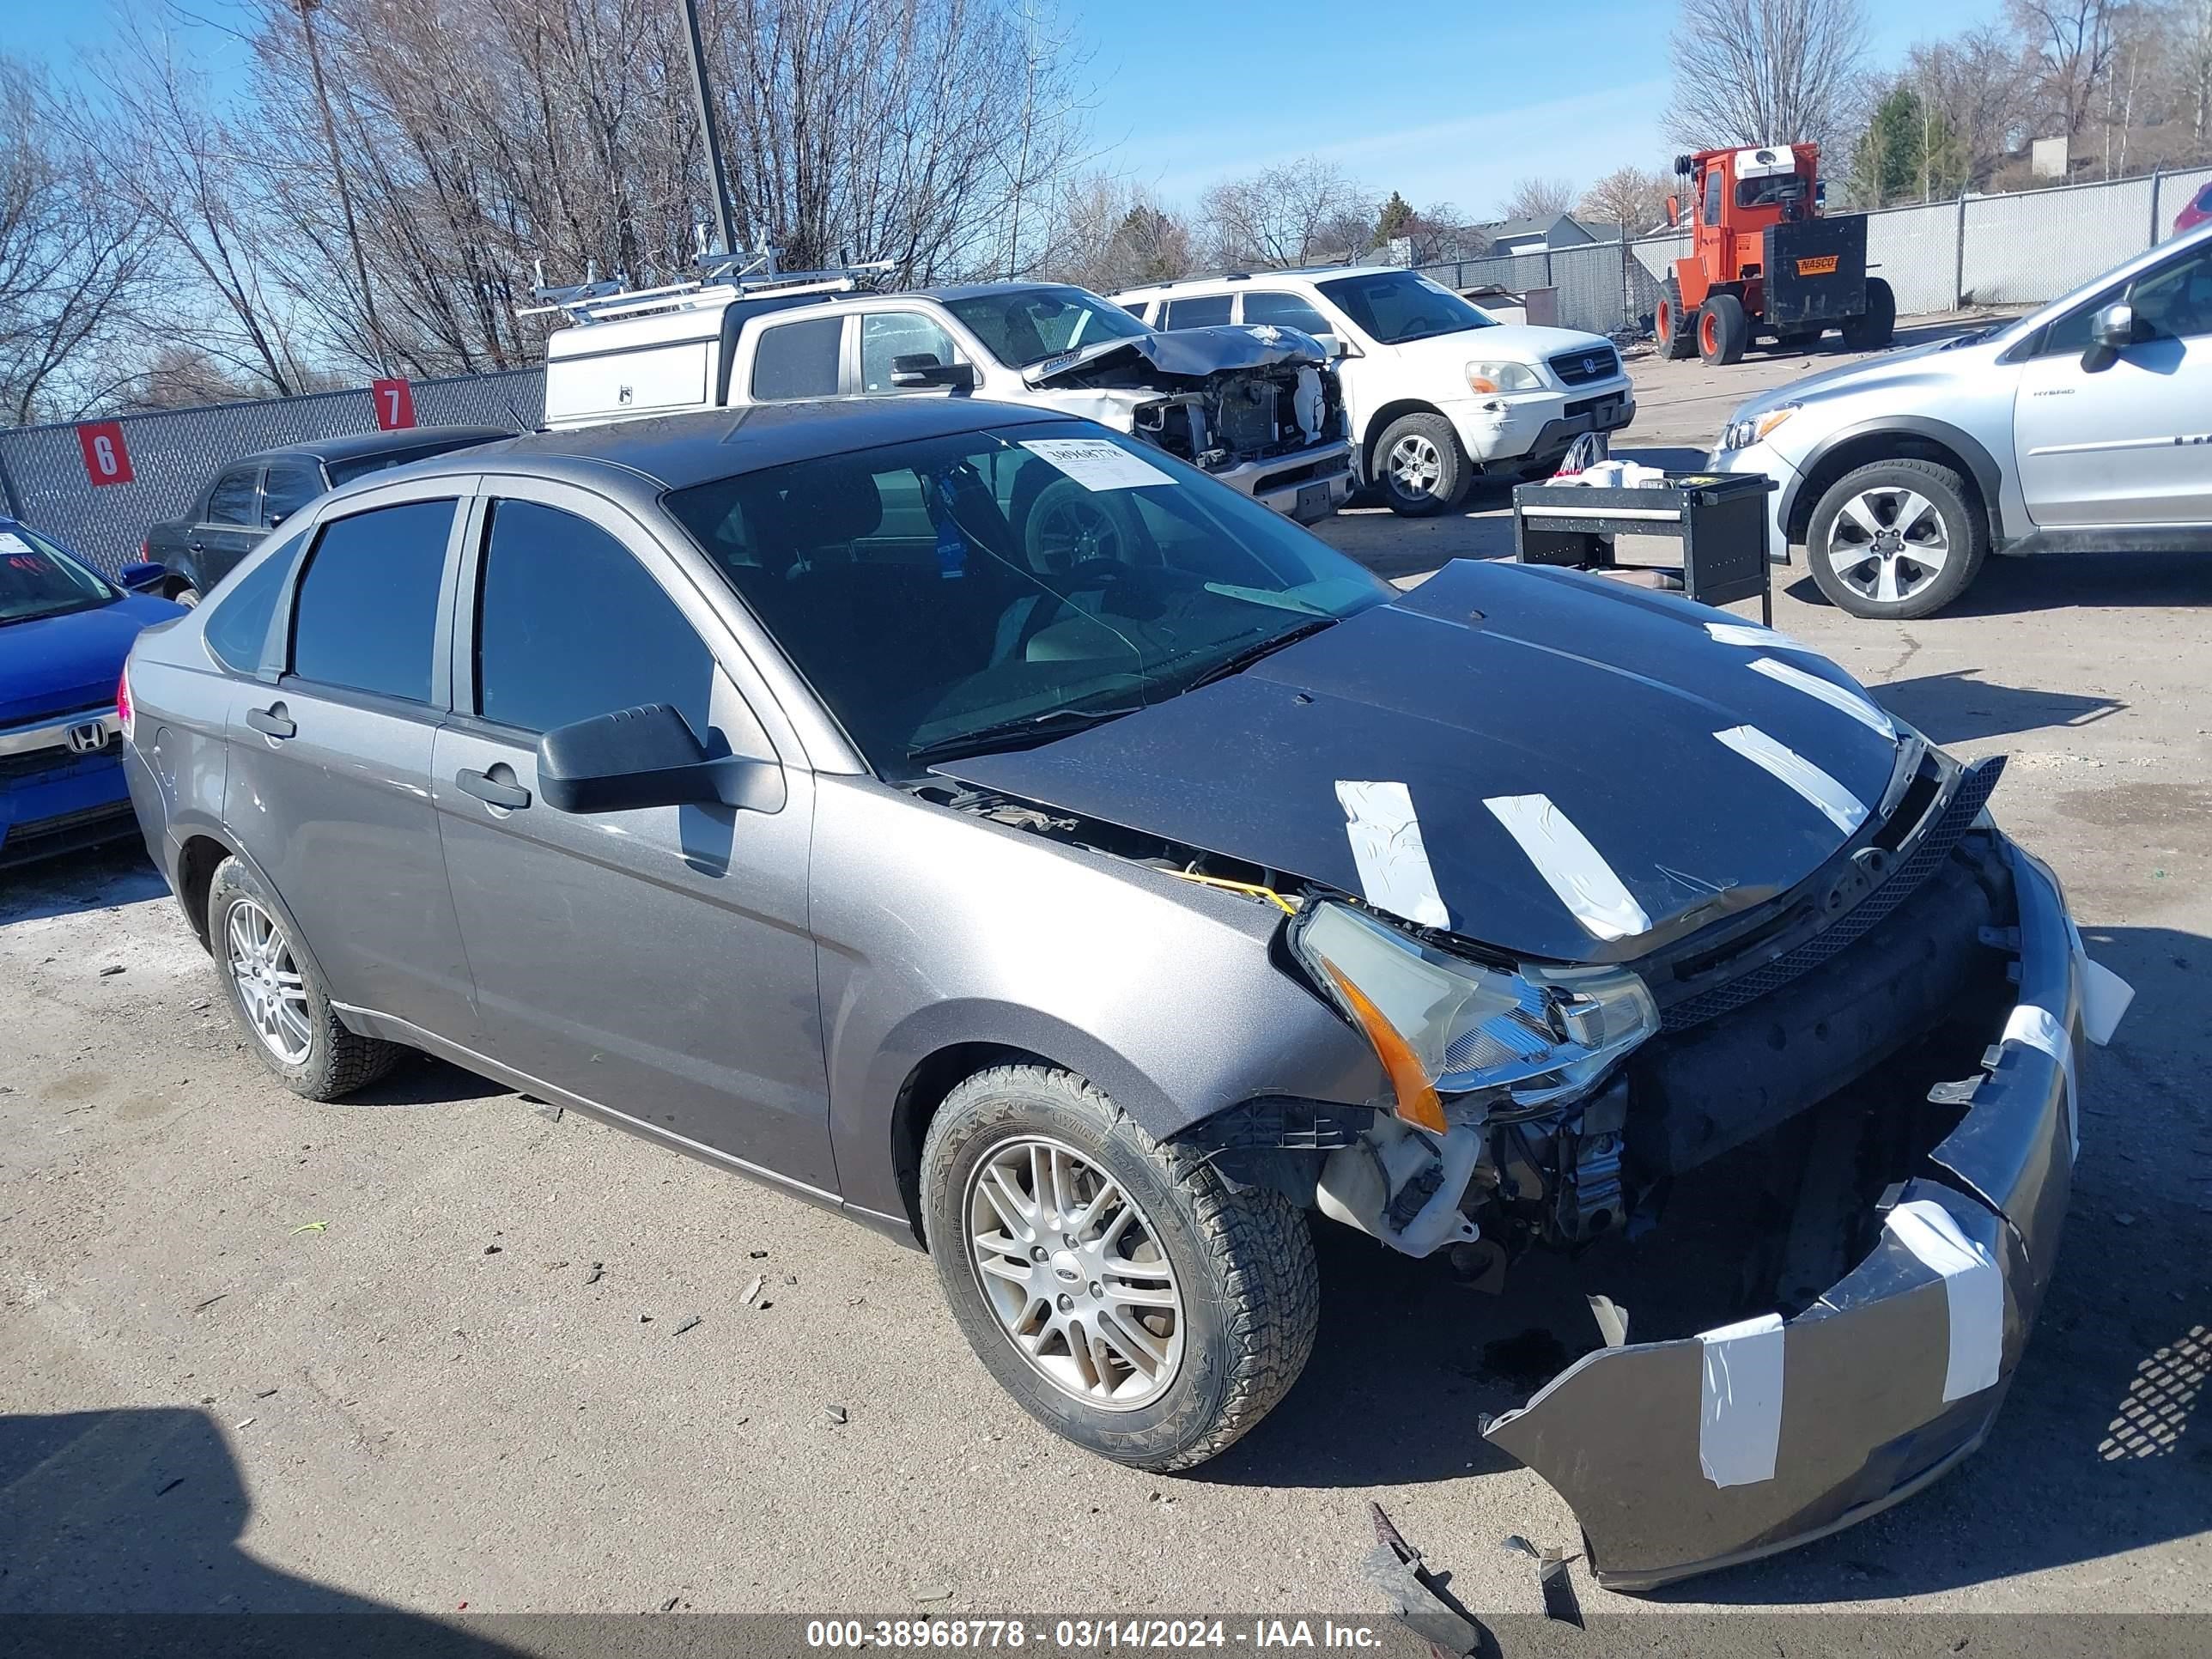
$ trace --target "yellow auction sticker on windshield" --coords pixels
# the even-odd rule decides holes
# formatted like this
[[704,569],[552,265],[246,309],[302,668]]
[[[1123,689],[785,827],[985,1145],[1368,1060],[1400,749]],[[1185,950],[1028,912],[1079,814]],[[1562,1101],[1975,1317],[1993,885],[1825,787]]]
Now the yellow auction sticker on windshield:
[[1021,445],[1091,490],[1097,491],[1173,484],[1176,481],[1135,454],[1109,441],[1085,439],[1042,439],[1024,441]]

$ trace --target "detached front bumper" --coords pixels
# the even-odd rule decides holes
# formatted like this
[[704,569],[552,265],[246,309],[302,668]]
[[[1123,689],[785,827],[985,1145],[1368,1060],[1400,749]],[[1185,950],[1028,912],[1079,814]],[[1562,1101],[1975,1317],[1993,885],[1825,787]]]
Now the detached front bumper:
[[1682,1340],[1607,1348],[1584,1357],[1518,1409],[1488,1422],[1484,1434],[1549,1480],[1576,1511],[1599,1583],[1638,1590],[1776,1553],[1851,1525],[1927,1486],[1981,1444],[2002,1401],[2053,1267],[2077,1144],[2077,1054],[2086,1028],[2104,1037],[2124,1006],[2125,988],[2086,959],[2056,879],[2038,860],[2007,842],[2016,900],[2019,1000],[1989,1052],[1961,1123],[1930,1155],[1929,1173],[1902,1184],[1874,1252],[1812,1306],[1786,1322],[1775,1314]]

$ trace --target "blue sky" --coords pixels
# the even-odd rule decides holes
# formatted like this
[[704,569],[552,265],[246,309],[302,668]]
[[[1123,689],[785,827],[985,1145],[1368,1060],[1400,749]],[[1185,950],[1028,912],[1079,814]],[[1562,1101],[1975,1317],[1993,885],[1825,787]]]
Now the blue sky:
[[[1395,189],[1419,205],[1449,200],[1471,218],[1488,218],[1516,179],[1529,174],[1567,177],[1579,186],[1626,162],[1662,167],[1669,152],[1656,127],[1668,92],[1662,0],[1553,0],[1516,6],[1439,0],[1380,10],[1358,0],[1059,0],[1062,15],[1091,53],[1085,74],[1097,88],[1091,120],[1098,163],[1154,189],[1170,206],[1188,207],[1208,183],[1310,153],[1333,159],[1378,198]],[[43,0],[0,0],[14,11],[4,49],[61,64],[74,44],[96,43],[134,0],[59,5]],[[1923,0],[1867,0],[1875,62],[1893,61],[1916,40],[1961,28],[1994,11],[1996,2],[1932,8]],[[184,0],[203,16],[235,17],[233,0]],[[212,58],[232,57],[236,50],[210,30],[199,32]]]

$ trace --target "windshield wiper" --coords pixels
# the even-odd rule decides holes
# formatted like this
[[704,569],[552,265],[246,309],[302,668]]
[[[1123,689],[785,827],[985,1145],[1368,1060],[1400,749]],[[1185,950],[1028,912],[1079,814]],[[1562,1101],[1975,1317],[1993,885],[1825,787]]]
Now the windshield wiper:
[[1336,624],[1341,618],[1333,616],[1322,616],[1257,642],[1209,666],[1190,681],[1185,690],[1194,690],[1240,672],[1263,659]]
[[991,751],[1016,749],[1047,741],[1136,712],[1143,705],[1132,703],[1100,708],[1057,708],[987,725],[915,746],[906,752],[909,762],[930,762]]

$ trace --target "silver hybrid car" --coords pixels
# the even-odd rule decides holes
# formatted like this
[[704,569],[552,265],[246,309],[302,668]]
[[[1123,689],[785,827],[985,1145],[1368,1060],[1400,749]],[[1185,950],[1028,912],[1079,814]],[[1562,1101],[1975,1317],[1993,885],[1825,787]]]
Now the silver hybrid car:
[[1792,544],[1804,544],[1812,575],[1829,600],[1856,617],[1909,620],[1934,613],[1962,594],[1988,555],[2142,550],[2212,551],[2212,225],[2158,246],[2027,317],[1822,372],[1753,398],[1735,411],[1709,461],[1717,471],[1764,473],[1781,485],[1770,497],[1770,556],[1782,561]]
[[1523,1408],[1437,1431],[1490,1437],[1557,1483],[1583,1516],[1606,1583],[1650,1585],[1832,1529],[1913,1491],[1972,1449],[1991,1422],[2051,1269],[2073,1165],[2077,1037],[2106,1034],[2126,990],[2085,957],[2051,873],[1995,830],[1984,809],[2000,763],[1951,761],[1797,641],[1678,599],[1569,571],[1458,562],[1401,595],[1289,521],[1158,450],[1081,420],[972,400],[854,400],[625,422],[462,451],[334,491],[293,518],[186,618],[142,635],[121,687],[129,783],[145,835],[264,1064],[305,1096],[336,1098],[420,1049],[923,1243],[978,1358],[1036,1418],[1102,1455],[1155,1470],[1189,1467],[1228,1447],[1290,1389],[1316,1340],[1319,1282],[1309,1215],[1493,1280],[1529,1248],[1727,1240],[1731,1267],[1679,1273],[1680,1305],[1593,1330],[1583,1357]]

